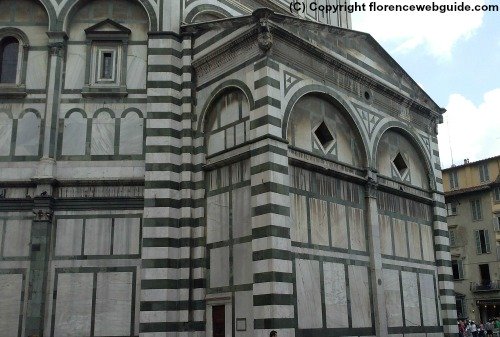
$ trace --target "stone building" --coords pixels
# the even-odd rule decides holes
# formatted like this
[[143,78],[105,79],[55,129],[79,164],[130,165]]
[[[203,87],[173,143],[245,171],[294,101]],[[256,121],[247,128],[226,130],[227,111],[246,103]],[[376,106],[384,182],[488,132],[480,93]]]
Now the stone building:
[[0,0],[0,196],[0,336],[268,336],[271,329],[281,336],[451,336],[455,331],[456,310],[436,130],[443,111],[369,34],[351,30],[347,12],[326,14],[309,10],[294,17],[287,14],[289,1],[239,0]]
[[457,317],[484,321],[491,318],[500,317],[500,174],[500,155],[475,162],[464,161],[462,165],[454,166],[443,170],[443,180],[448,217],[453,274],[455,282]]

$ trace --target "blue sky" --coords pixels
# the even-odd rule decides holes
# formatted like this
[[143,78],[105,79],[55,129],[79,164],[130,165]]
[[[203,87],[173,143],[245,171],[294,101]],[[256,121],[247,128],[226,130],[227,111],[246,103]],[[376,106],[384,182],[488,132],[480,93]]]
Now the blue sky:
[[[441,162],[443,168],[462,163],[466,157],[473,161],[500,154],[500,12],[491,12],[409,13],[365,12],[352,14],[353,29],[370,33],[433,99],[439,105],[448,111],[444,116],[444,123],[439,126],[439,138]],[[397,4],[408,3],[431,4],[426,0],[378,0],[377,4]],[[464,0],[469,4],[500,4],[499,0]],[[453,0],[434,0],[439,4],[448,4],[457,2]]]

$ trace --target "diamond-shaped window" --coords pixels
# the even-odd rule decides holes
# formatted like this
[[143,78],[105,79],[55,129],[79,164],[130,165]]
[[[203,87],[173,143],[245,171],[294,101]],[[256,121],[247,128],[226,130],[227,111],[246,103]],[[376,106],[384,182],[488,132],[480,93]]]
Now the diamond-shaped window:
[[408,168],[408,166],[405,160],[401,154],[401,153],[398,152],[398,153],[394,159],[393,158],[393,163],[396,168],[398,171],[401,177],[405,174]]
[[334,138],[332,133],[324,121],[321,124],[314,129],[313,132],[316,137],[318,141],[321,145],[324,151],[327,151],[334,141]]

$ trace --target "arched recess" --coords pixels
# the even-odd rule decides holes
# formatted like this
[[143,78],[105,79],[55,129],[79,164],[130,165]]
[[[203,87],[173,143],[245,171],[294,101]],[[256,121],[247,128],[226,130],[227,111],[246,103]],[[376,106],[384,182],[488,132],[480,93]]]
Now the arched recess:
[[250,109],[250,111],[254,109],[254,99],[251,91],[245,83],[241,81],[232,79],[224,82],[219,85],[214,89],[206,100],[203,106],[197,127],[197,130],[201,132],[205,132],[205,127],[206,125],[205,120],[209,112],[208,110],[212,107],[214,101],[221,95],[226,91],[235,90],[239,90],[243,92],[248,102]]
[[36,109],[26,109],[21,113],[17,123],[16,141],[15,148],[15,156],[35,156],[39,155],[41,134],[41,115]]
[[379,131],[374,140],[374,148],[371,166],[376,168],[379,174],[404,183],[428,190],[434,188],[434,175],[432,165],[424,147],[415,133],[408,129],[406,125],[397,121],[393,121],[384,125]]
[[231,17],[231,14],[223,8],[214,5],[208,4],[203,4],[195,7],[186,14],[184,21],[187,23],[193,23],[209,21]]
[[285,110],[282,132],[284,138],[288,140],[292,146],[353,166],[360,168],[365,168],[369,162],[368,143],[361,131],[362,127],[351,112],[353,108],[335,92],[329,88],[318,85],[308,85],[297,91],[291,98]]
[[115,145],[116,123],[114,112],[109,109],[103,108],[95,112],[92,120],[91,143],[91,155],[115,155]]
[[63,129],[63,137],[61,155],[78,155],[82,156],[86,154],[87,144],[87,117],[85,111],[81,109],[72,109],[67,112],[64,118]]
[[135,108],[129,108],[124,111],[121,116],[120,121],[119,153],[119,154],[132,155],[139,155],[143,153],[144,143],[144,124],[143,115],[141,111]]
[[[76,0],[74,1],[68,1],[61,10],[56,25],[55,24],[57,30],[68,31],[69,22],[75,13],[86,4],[96,0]],[[150,0],[132,0],[138,2],[143,7],[147,14],[149,21],[149,31],[158,31],[158,18],[153,5]],[[120,20],[115,20],[118,22]]]
[[204,127],[206,154],[209,156],[220,153],[242,144],[249,140],[250,121],[249,120],[252,107],[249,102],[248,96],[240,89],[236,87],[230,86],[218,92],[214,99],[208,101],[210,105],[204,120]]

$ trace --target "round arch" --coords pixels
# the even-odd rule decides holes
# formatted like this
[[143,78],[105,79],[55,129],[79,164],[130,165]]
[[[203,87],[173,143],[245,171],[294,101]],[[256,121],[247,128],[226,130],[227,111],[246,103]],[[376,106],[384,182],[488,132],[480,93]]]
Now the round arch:
[[19,116],[19,119],[22,119],[25,115],[29,113],[33,113],[38,119],[41,119],[41,115],[39,111],[35,109],[31,108],[26,108],[28,109],[23,110]]
[[215,88],[207,99],[201,111],[201,114],[198,122],[197,129],[200,132],[204,132],[205,119],[210,108],[215,101],[224,93],[232,89],[237,89],[242,91],[245,95],[249,103],[250,111],[254,109],[255,102],[251,91],[245,83],[239,80],[228,80],[222,83]]
[[105,112],[109,114],[111,118],[115,119],[115,114],[111,109],[107,108],[101,108],[97,110],[96,110],[93,115],[93,119],[97,118],[101,113]]
[[[76,0],[72,1],[68,1],[61,10],[54,30],[67,31],[69,19],[73,16],[76,11],[84,5],[93,0]],[[149,19],[149,31],[158,31],[158,21],[156,13],[153,6],[149,0],[133,0],[140,3],[146,12]]]
[[227,18],[232,16],[229,12],[222,8],[214,5],[208,4],[203,4],[195,7],[188,12],[185,17],[184,21],[187,23],[194,23],[196,16],[203,14],[213,14],[217,16],[221,16],[223,18]]
[[423,145],[419,140],[419,137],[403,123],[398,121],[391,121],[384,124],[379,130],[377,134],[374,138],[373,145],[373,154],[371,163],[371,167],[377,168],[377,154],[380,141],[382,137],[386,132],[391,130],[395,131],[400,134],[414,146],[417,151],[418,156],[423,160],[427,175],[428,176],[429,188],[433,189],[435,185],[435,177],[432,164],[430,159]]
[[361,123],[356,118],[353,112],[355,108],[353,107],[336,92],[330,88],[322,85],[311,84],[303,87],[295,92],[290,98],[286,107],[283,119],[282,134],[283,139],[287,139],[287,133],[288,123],[292,112],[295,106],[300,99],[307,95],[318,95],[339,108],[346,119],[353,124],[355,131],[360,138],[363,145],[365,166],[368,166],[371,161],[371,156],[369,150],[368,140],[363,136]]
[[57,21],[57,15],[55,9],[50,1],[51,0],[38,0],[38,2],[40,2],[44,8],[48,17],[49,23],[48,28],[49,26],[49,31],[54,31],[55,25]]
[[70,117],[73,113],[77,113],[81,114],[81,116],[85,119],[87,118],[87,114],[86,113],[83,109],[78,108],[74,108],[72,109],[71,109],[67,112],[66,113],[64,117],[65,119]]

